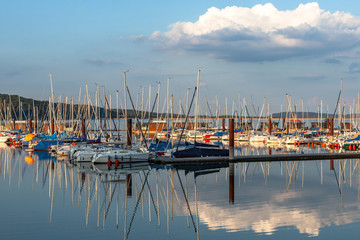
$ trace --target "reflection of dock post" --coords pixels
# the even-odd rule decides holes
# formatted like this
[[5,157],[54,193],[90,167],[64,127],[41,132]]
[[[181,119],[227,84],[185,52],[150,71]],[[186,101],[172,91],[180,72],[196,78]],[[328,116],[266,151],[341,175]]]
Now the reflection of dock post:
[[132,179],[131,174],[127,174],[126,179],[126,186],[127,196],[130,197],[132,196]]
[[334,161],[332,158],[330,161],[330,170],[334,170]]
[[131,148],[132,142],[131,143],[132,139],[132,119],[130,118],[128,119],[127,120],[127,147],[130,148]]
[[229,158],[230,160],[234,160],[234,119],[232,118],[233,119],[229,119]]
[[234,203],[234,163],[229,163],[229,203],[232,204]]
[[[233,119],[229,119],[229,158],[230,160],[234,160],[234,119],[232,118]],[[234,203],[234,163],[229,163],[229,203],[232,204]]]

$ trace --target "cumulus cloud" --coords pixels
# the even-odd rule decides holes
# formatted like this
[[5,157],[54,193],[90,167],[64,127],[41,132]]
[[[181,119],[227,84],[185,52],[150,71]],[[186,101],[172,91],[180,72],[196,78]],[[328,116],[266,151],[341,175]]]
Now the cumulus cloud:
[[295,10],[280,11],[270,3],[263,5],[257,5],[251,8],[233,6],[220,9],[213,7],[208,9],[206,13],[200,16],[197,22],[178,22],[171,25],[168,32],[155,31],[149,38],[152,42],[155,49],[180,53],[192,53],[207,54],[215,58],[230,61],[271,61],[293,57],[322,55],[347,50],[352,48],[360,43],[360,18],[344,12],[331,13],[320,8],[317,2],[305,4],[300,4]]

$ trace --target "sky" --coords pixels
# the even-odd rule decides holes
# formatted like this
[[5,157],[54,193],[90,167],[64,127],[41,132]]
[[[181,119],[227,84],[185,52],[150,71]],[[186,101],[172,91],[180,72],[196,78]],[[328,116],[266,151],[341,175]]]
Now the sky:
[[[196,85],[197,73],[200,68],[200,98],[203,112],[206,106],[205,98],[214,113],[217,96],[223,114],[227,102],[228,112],[233,111],[233,102],[249,105],[253,103],[255,110],[261,109],[265,100],[269,105],[269,112],[285,111],[290,105],[298,110],[318,111],[321,101],[323,112],[334,111],[343,78],[343,98],[347,112],[354,108],[358,100],[360,69],[360,2],[351,0],[296,1],[215,0],[181,1],[45,1],[41,0],[27,1],[2,1],[0,11],[0,93],[20,95],[45,101],[51,95],[49,74],[52,74],[54,93],[57,98],[65,94],[68,102],[72,97],[76,103],[79,95],[84,98],[86,85],[91,96],[95,96],[98,86],[104,86],[106,95],[112,99],[112,106],[116,104],[116,90],[120,92],[120,101],[124,102],[123,85],[124,71],[133,100],[142,98],[142,90],[146,100],[150,90],[152,103],[160,81],[160,109],[165,109],[167,82],[170,77],[170,92],[174,97],[174,109],[179,109],[180,102],[185,106],[187,90],[191,96]],[[127,106],[131,108],[129,100]]]

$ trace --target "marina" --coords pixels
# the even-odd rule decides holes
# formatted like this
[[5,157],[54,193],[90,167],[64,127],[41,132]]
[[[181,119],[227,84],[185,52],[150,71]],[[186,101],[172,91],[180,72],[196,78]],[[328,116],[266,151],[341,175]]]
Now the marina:
[[360,92],[358,85],[360,74],[360,2],[323,0],[317,2],[280,0],[275,3],[259,1],[172,1],[154,2],[141,0],[131,1],[25,1],[5,1],[0,10],[2,34],[0,48],[0,214],[0,240],[45,239],[57,240],[72,239],[98,240],[103,239],[175,239],[277,239],[358,239],[360,234]]

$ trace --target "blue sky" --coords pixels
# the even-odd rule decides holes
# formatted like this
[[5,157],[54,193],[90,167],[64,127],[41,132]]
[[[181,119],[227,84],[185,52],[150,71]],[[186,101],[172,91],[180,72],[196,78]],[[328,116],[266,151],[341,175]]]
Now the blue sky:
[[323,98],[323,111],[333,111],[340,86],[340,79],[344,78],[344,99],[348,106],[357,100],[360,72],[360,2],[347,0],[341,1],[239,1],[60,1],[13,1],[2,1],[0,12],[0,69],[1,93],[16,94],[37,99],[47,99],[50,94],[49,72],[53,75],[55,96],[65,95],[76,100],[81,86],[83,95],[86,82],[92,95],[96,93],[96,84],[105,85],[106,93],[115,99],[116,90],[123,92],[123,72],[128,69],[127,80],[134,99],[145,84],[145,96],[150,84],[154,95],[157,82],[161,82],[161,103],[165,101],[167,77],[171,78],[170,91],[174,96],[176,109],[180,98],[183,102],[187,89],[196,85],[197,70],[201,67],[201,100],[204,104],[205,95],[213,108],[216,94],[224,110],[226,97],[229,111],[234,100],[238,101],[238,94],[249,103],[252,96],[255,107],[261,107],[265,96],[270,105],[270,112],[278,112],[282,103],[284,111],[287,104],[286,93],[292,96],[299,109],[302,98],[306,110],[315,111]]

